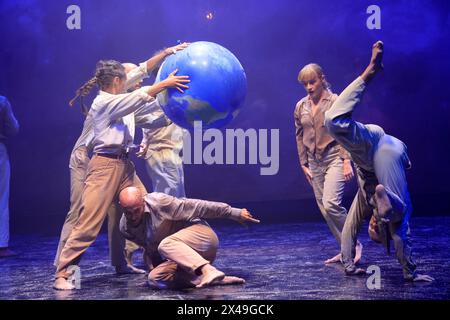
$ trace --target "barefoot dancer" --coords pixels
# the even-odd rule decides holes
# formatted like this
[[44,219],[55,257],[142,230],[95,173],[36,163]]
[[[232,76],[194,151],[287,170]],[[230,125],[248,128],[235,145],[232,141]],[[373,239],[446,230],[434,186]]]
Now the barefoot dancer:
[[373,45],[371,61],[365,71],[343,91],[331,108],[325,115],[325,123],[330,133],[350,154],[357,168],[359,189],[350,209],[343,229],[341,251],[346,275],[365,274],[364,269],[356,268],[353,262],[355,251],[356,236],[365,218],[374,215],[380,231],[384,230],[380,236],[381,241],[389,249],[389,239],[393,240],[397,258],[402,266],[404,278],[411,281],[433,281],[428,275],[420,275],[416,273],[416,266],[411,257],[411,249],[409,223],[412,208],[406,180],[405,171],[410,165],[405,144],[397,138],[386,134],[381,127],[374,125],[367,125],[354,121],[351,116],[369,82],[382,67],[383,42],[379,41]]
[[[338,96],[332,93],[321,67],[316,64],[307,64],[299,73],[298,80],[304,87],[308,94],[297,103],[294,114],[297,145],[301,167],[308,181],[313,188],[317,204],[331,232],[340,246],[341,242],[341,234],[347,215],[347,210],[341,205],[343,196],[345,183],[351,180],[354,176],[349,154],[330,136],[323,125],[324,119],[324,114],[331,106]],[[361,259],[362,245],[358,242],[356,248],[355,264]],[[325,261],[326,264],[340,262],[341,254],[335,256]]]
[[130,187],[123,190],[119,196],[120,203],[124,209],[125,213],[121,221],[121,230],[128,239],[143,246],[145,250],[150,270],[149,283],[152,287],[163,289],[170,288],[203,287],[209,285],[238,284],[245,283],[244,279],[228,276],[211,265],[215,259],[219,241],[216,234],[204,219],[211,218],[227,218],[235,220],[241,223],[247,222],[260,223],[245,209],[232,208],[228,204],[201,200],[184,198],[180,199],[166,194],[154,192],[143,196],[138,188]]
[[[69,162],[71,187],[70,188],[70,208],[63,225],[54,263],[57,267],[60,254],[72,230],[78,219],[82,206],[82,195],[87,172],[94,135],[92,117],[89,113],[83,102],[84,98],[95,84],[93,81],[90,86],[84,87],[84,91],[77,92],[77,97],[69,103],[73,105],[76,98],[80,98],[83,111],[86,115],[82,132],[75,145],[72,151]],[[108,211],[108,237],[111,263],[115,268],[117,274],[130,273],[145,273],[145,271],[135,268],[131,263],[127,263],[128,257],[124,257],[124,251],[125,241],[119,229],[119,222],[123,212],[118,211],[119,206],[113,203]],[[152,72],[168,56],[187,47],[188,44],[184,43],[179,45],[167,48],[156,53],[149,59],[138,66],[131,68],[126,67],[130,64],[123,63],[127,77],[125,88],[132,91],[136,88],[140,88],[144,78],[148,77],[148,73]],[[136,126],[148,125],[148,115],[137,110],[135,113],[135,122]],[[135,247],[127,241],[126,248]],[[143,190],[146,190],[138,178],[137,179]],[[142,110],[147,111],[144,106]]]
[[[87,172],[90,159],[89,156],[92,150],[92,143],[94,136],[92,118],[86,107],[83,111],[86,115],[82,132],[75,145],[72,151],[69,164],[71,185],[70,192],[70,209],[66,217],[62,230],[54,262],[55,267],[57,267],[61,251],[79,217],[82,206],[82,195]],[[117,274],[132,272],[139,273],[138,269],[133,269],[133,265],[127,265],[124,255],[124,249],[125,241],[118,228],[118,223],[122,214],[116,210],[117,206],[113,204],[108,211],[108,235],[111,264],[115,267]],[[156,64],[154,57],[140,64],[140,67],[135,69],[134,73],[127,73],[127,80],[125,87],[127,88],[141,82]],[[84,92],[79,92],[78,95],[83,99],[91,89],[90,85]],[[73,106],[74,99],[69,103]],[[92,87],[96,85],[92,82]],[[117,219],[118,214],[120,215]]]
[[91,86],[91,82],[98,84],[101,89],[99,95],[95,98],[89,111],[92,118],[94,131],[93,148],[94,155],[89,163],[82,199],[82,211],[61,252],[55,277],[54,289],[71,290],[75,287],[67,280],[71,274],[68,267],[78,264],[83,254],[96,238],[110,206],[121,190],[130,186],[138,186],[133,163],[128,159],[128,153],[134,137],[134,112],[146,105],[149,109],[149,114],[156,94],[170,87],[175,88],[182,92],[189,80],[187,76],[175,76],[176,70],[168,76],[168,78],[153,86],[142,88],[131,93],[123,94],[125,88],[126,76],[124,67],[118,62],[113,60],[101,60],[97,65],[95,77],[86,83],[80,90],[81,93],[86,86]]

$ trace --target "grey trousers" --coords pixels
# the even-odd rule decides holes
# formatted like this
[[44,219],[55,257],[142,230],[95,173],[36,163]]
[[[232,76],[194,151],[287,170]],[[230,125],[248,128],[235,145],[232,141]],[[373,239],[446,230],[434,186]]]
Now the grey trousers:
[[308,164],[312,174],[312,184],[317,204],[331,232],[339,244],[341,244],[341,234],[347,215],[347,210],[341,205],[345,186],[345,180],[343,172],[343,160],[339,155],[339,146],[334,146],[325,152],[320,159],[316,159],[313,155],[308,155]]
[[[57,266],[61,252],[68,239],[71,232],[79,218],[82,207],[82,197],[88,166],[90,160],[87,151],[85,147],[81,147],[74,150],[71,156],[69,164],[71,184],[70,203],[70,208],[65,220],[61,233],[53,265]],[[125,248],[130,251],[135,251],[138,247],[133,243],[125,239],[120,231],[120,219],[123,212],[117,202],[113,202],[108,210],[108,235],[110,259],[113,266],[122,266],[127,264],[124,255]]]
[[353,258],[355,254],[356,237],[363,222],[373,214],[377,214],[375,201],[373,197],[376,185],[380,184],[384,185],[393,206],[394,213],[389,224],[389,232],[393,241],[397,258],[402,266],[404,277],[410,279],[414,278],[416,267],[411,256],[411,244],[409,223],[412,207],[405,174],[405,170],[410,164],[406,151],[406,146],[399,139],[385,134],[380,127],[373,125],[364,125],[353,120],[351,115],[361,98],[366,85],[361,78],[357,78],[342,93],[327,113],[325,121],[330,133],[351,155],[357,167],[359,189],[349,211],[342,233],[341,253],[345,269],[354,269]]
[[146,169],[148,174],[152,181],[154,192],[160,192],[179,198],[186,197],[184,186],[184,174],[182,160],[180,156],[171,150],[164,150],[157,152],[153,152],[151,156],[146,161]]

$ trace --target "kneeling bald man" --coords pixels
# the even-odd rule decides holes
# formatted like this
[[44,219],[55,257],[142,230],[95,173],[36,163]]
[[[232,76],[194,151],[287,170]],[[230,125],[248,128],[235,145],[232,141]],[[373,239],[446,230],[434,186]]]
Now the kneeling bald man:
[[148,277],[150,286],[161,289],[176,289],[192,287],[198,288],[210,285],[241,284],[246,280],[237,277],[227,276],[221,271],[212,266],[216,256],[219,241],[216,234],[204,219],[211,218],[228,218],[241,223],[249,222],[260,223],[247,210],[234,208],[224,203],[184,198],[179,199],[162,193],[155,192],[144,195],[135,186],[123,189],[119,196],[120,204],[125,211],[120,223],[120,229],[126,238],[144,247],[146,262],[151,270]]

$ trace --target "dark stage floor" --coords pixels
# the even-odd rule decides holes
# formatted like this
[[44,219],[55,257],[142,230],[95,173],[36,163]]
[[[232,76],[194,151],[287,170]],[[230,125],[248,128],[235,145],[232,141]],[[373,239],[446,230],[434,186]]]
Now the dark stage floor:
[[445,218],[417,218],[412,220],[412,228],[415,252],[414,256],[420,270],[432,275],[437,280],[432,283],[405,283],[402,278],[401,269],[395,258],[387,256],[381,246],[369,241],[366,233],[362,232],[361,237],[364,247],[362,266],[377,265],[381,268],[381,289],[369,290],[366,285],[367,277],[344,277],[341,265],[324,266],[323,261],[338,252],[338,248],[324,223],[261,225],[246,229],[238,225],[234,227],[224,226],[215,228],[222,243],[215,265],[228,274],[244,277],[247,281],[246,285],[195,289],[180,291],[159,291],[150,289],[147,285],[145,275],[130,275],[116,276],[109,264],[106,236],[102,235],[88,251],[81,263],[82,271],[82,289],[74,292],[58,292],[51,289],[53,272],[52,261],[57,241],[56,237],[43,237],[17,236],[12,239],[13,249],[21,254],[16,258],[0,259],[0,299],[450,299],[450,252],[448,248],[450,241],[450,218]]

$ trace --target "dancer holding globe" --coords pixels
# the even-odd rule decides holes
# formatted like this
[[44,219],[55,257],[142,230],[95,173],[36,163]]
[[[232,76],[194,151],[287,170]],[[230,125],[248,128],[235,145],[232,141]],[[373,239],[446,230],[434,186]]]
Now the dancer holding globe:
[[[84,97],[89,93],[91,85],[83,88],[86,90],[77,92],[76,97],[70,101],[70,105],[74,104],[76,99],[80,99],[81,106],[86,116],[83,126],[82,132],[71,152],[69,167],[70,167],[70,208],[61,231],[61,235],[53,265],[58,266],[59,255],[79,217],[82,206],[82,195],[90,158],[94,133],[92,118],[83,102]],[[141,271],[126,263],[123,252],[125,243],[124,239],[121,235],[118,224],[122,213],[117,211],[118,205],[113,203],[108,212],[108,236],[110,249],[111,263],[115,267],[118,274]],[[125,85],[129,92],[139,89],[144,78],[148,77],[148,73],[159,66],[166,57],[175,52],[183,49],[187,47],[187,42],[176,46],[167,48],[158,52],[151,57],[134,68],[130,68],[130,64],[124,63],[125,70],[127,78]],[[141,123],[148,126],[148,115],[144,113],[141,115],[139,111],[135,113],[135,125],[139,127]],[[129,242],[126,247],[130,247]],[[92,86],[96,85],[92,82]]]
[[[153,101],[156,96],[165,114],[178,125],[192,130],[194,121],[202,121],[205,128],[223,126],[229,123],[237,114],[245,98],[246,90],[246,78],[244,70],[235,56],[226,49],[216,44],[207,42],[197,42],[170,56],[161,67],[154,85],[136,90],[131,93],[124,93],[125,73],[124,68],[119,62],[112,60],[103,60],[98,63],[95,77],[80,88],[79,92],[89,91],[93,84],[98,84],[101,92],[95,99],[89,112],[93,120],[94,136],[92,144],[94,155],[89,164],[85,186],[83,192],[83,210],[61,253],[55,277],[54,289],[71,290],[75,288],[68,280],[71,274],[68,267],[78,264],[83,254],[96,238],[106,214],[108,207],[121,190],[134,185],[135,176],[134,165],[128,158],[128,146],[133,143],[134,125],[131,115],[134,111]],[[193,87],[186,86],[192,81]]]
[[176,76],[177,70],[173,71],[162,81],[152,86],[144,87],[131,93],[124,93],[126,77],[124,68],[119,62],[112,60],[102,60],[97,63],[95,77],[85,84],[80,90],[87,86],[92,87],[92,82],[98,84],[101,90],[93,102],[90,111],[93,120],[94,138],[92,143],[94,155],[89,163],[86,181],[82,197],[83,209],[78,220],[61,252],[55,277],[54,289],[71,290],[75,288],[67,279],[71,276],[69,266],[78,264],[83,254],[96,238],[103,222],[110,204],[122,189],[135,185],[135,174],[134,165],[128,158],[128,146],[133,143],[134,127],[134,116],[128,116],[141,107],[153,101],[156,94],[168,88],[175,88],[181,91],[188,88],[189,76]]

